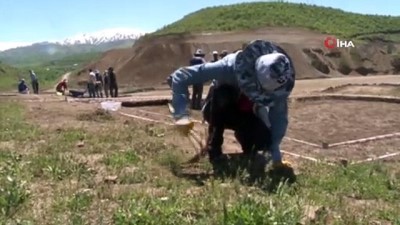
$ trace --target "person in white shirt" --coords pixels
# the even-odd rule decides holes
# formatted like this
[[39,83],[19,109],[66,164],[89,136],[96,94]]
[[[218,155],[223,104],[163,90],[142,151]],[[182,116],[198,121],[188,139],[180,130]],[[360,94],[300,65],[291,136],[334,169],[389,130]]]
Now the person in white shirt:
[[92,69],[89,69],[89,76],[87,88],[88,88],[89,96],[90,98],[94,98],[96,97],[95,94],[95,90],[96,76]]

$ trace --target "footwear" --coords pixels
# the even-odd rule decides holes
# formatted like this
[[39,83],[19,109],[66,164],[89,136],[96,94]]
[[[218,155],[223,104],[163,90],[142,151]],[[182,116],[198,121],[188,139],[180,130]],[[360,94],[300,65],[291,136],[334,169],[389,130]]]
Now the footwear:
[[283,160],[285,161],[274,162],[273,164],[273,168],[277,168],[288,167],[292,168],[292,166],[290,162]]
[[226,174],[228,170],[229,172],[229,163],[227,155],[221,154],[220,155],[212,157],[209,158],[211,164],[214,172],[214,175],[221,176],[227,175]]
[[253,155],[252,154],[250,159],[247,163],[247,167],[250,177],[251,182],[258,180],[262,180],[265,178],[266,174],[266,170],[268,162],[268,158],[265,155],[257,153]]
[[209,159],[210,163],[214,165],[215,164],[222,164],[228,161],[228,157],[225,155],[221,153],[222,154],[214,155],[210,155],[209,153]]
[[191,130],[193,130],[194,126],[194,122],[189,118],[187,117],[183,117],[175,121],[174,126],[175,124],[175,127],[179,132],[180,133],[185,136],[188,136]]
[[252,158],[252,164],[257,166],[265,168],[267,165],[269,161],[269,158],[266,156],[262,154],[255,154]]
[[270,175],[272,179],[277,180],[286,181],[289,183],[294,183],[296,180],[296,176],[294,170],[289,162],[285,161],[280,161],[282,162],[274,162],[270,171],[269,170],[269,175]]

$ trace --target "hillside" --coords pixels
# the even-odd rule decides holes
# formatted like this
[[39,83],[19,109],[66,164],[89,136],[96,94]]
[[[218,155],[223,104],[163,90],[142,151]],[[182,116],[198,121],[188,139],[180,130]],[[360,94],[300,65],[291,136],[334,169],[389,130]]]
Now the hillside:
[[[233,51],[241,47],[243,43],[256,39],[266,39],[280,44],[291,56],[294,60],[298,79],[352,75],[392,74],[399,71],[398,55],[400,47],[396,42],[385,40],[379,37],[385,32],[387,37],[395,37],[396,29],[400,29],[400,18],[396,17],[374,16],[351,13],[340,10],[301,4],[268,2],[270,3],[247,3],[203,9],[188,15],[182,19],[140,39],[130,49],[114,50],[104,53],[100,60],[90,63],[74,76],[79,80],[85,80],[87,76],[81,76],[90,68],[104,69],[110,66],[115,67],[119,79],[124,86],[151,86],[160,85],[173,70],[188,64],[188,60],[196,48],[203,48],[207,54],[214,50],[224,50]],[[326,49],[323,43],[328,34],[339,35],[345,37],[357,37],[365,39],[349,38],[356,43],[356,47],[351,49]],[[209,61],[211,56],[207,55]]]
[[255,3],[244,3],[225,6],[213,7],[205,8],[187,15],[182,19],[166,26],[152,34],[157,35],[176,33],[211,32],[212,31],[235,31],[252,29],[256,29],[262,27],[298,27],[307,28],[321,33],[338,35],[344,37],[354,37],[366,34],[396,33],[400,33],[400,17],[368,15],[346,12],[342,10],[312,5],[278,2],[259,2]]
[[0,63],[0,91],[16,89],[18,83],[19,75],[20,74],[18,69],[12,67],[1,62]]
[[106,42],[98,44],[72,44],[64,45],[66,44],[44,42],[42,43],[37,43],[30,46],[21,47],[8,50],[0,52],[0,60],[14,66],[35,66],[42,63],[53,60],[59,60],[63,58],[72,56],[76,55],[93,53],[100,53],[111,49],[120,48],[126,48],[131,46],[136,40],[116,40],[118,41]]
[[45,62],[35,65],[17,67],[17,68],[11,66],[0,62],[0,91],[11,91],[15,90],[17,83],[20,78],[24,78],[29,81],[29,70],[33,69],[38,76],[40,84],[40,90],[45,90],[53,87],[56,82],[60,79],[60,76],[70,71],[74,71],[88,63],[92,60],[97,60],[101,54],[99,53],[83,53],[70,56]]

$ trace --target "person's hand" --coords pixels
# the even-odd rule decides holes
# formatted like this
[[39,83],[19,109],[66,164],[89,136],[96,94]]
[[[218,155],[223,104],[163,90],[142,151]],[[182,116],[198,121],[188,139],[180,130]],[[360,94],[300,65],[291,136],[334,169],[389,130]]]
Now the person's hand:
[[190,132],[193,128],[194,126],[194,122],[188,117],[183,117],[181,118],[176,120],[174,124],[175,128],[177,129],[179,133],[183,134],[184,136],[188,136]]

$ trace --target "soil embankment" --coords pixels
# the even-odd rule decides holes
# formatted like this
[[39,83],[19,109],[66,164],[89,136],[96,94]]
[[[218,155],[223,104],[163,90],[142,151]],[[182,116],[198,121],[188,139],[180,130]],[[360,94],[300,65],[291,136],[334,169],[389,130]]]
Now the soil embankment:
[[361,44],[355,43],[355,48],[328,50],[323,45],[324,40],[328,35],[318,33],[302,29],[280,28],[266,28],[257,30],[238,32],[205,33],[201,34],[171,35],[141,38],[132,48],[112,50],[105,53],[101,59],[91,63],[77,73],[71,77],[81,81],[86,80],[87,68],[94,68],[104,70],[110,66],[114,66],[120,85],[129,87],[157,86],[163,83],[168,75],[176,69],[187,64],[189,59],[196,48],[202,48],[207,55],[207,59],[211,60],[211,52],[215,50],[219,51],[226,50],[231,52],[241,47],[243,43],[256,39],[263,39],[272,41],[277,43],[289,53],[294,62],[298,79],[305,79],[323,77],[334,77],[359,75],[392,74],[397,71],[393,63],[394,54],[397,50],[396,44],[377,41]]

